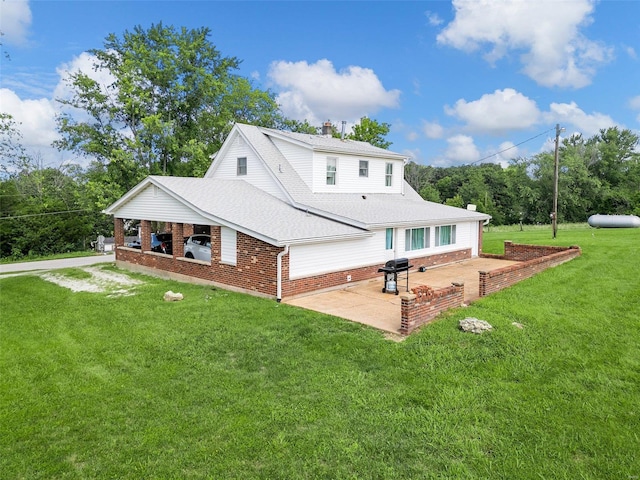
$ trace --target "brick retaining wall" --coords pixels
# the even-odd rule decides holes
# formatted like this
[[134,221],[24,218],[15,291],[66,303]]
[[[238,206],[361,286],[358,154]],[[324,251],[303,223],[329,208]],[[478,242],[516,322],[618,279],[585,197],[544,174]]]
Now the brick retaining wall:
[[520,263],[490,271],[479,271],[479,295],[482,297],[498,291],[515,284],[551,267],[559,265],[581,255],[581,249],[577,246],[566,247],[519,244],[514,244],[509,241],[505,241],[505,255],[497,255],[482,254],[481,257],[503,259],[521,262]]
[[452,283],[452,286],[435,290],[427,286],[422,286],[413,288],[411,293],[405,293],[401,295],[401,322],[400,333],[403,335],[408,335],[423,325],[430,323],[441,313],[452,308],[461,307],[464,303],[464,283]]

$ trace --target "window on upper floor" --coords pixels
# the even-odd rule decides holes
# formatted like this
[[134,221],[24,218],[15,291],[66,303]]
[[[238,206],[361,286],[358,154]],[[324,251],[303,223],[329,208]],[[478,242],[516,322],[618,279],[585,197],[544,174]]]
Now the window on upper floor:
[[359,176],[362,177],[368,177],[368,170],[369,162],[366,160],[360,160],[359,163]]
[[391,163],[386,163],[385,172],[385,186],[389,187],[392,186],[393,174],[393,164]]
[[448,225],[446,226],[439,226],[435,228],[435,242],[436,246],[442,246],[454,244],[456,243],[456,225]]
[[245,157],[238,157],[237,160],[237,176],[242,176],[247,175],[247,158]]
[[337,159],[332,157],[328,157],[326,165],[326,185],[336,185],[337,175]]
[[424,249],[429,247],[429,243],[430,231],[429,227],[420,227],[422,228],[406,229],[405,232],[405,251]]

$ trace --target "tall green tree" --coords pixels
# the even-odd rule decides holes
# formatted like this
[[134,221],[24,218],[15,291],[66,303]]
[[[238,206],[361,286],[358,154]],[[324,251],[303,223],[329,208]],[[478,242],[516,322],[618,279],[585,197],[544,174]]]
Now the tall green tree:
[[349,139],[366,142],[383,149],[388,149],[392,144],[392,142],[387,141],[385,137],[390,132],[390,124],[371,119],[367,117],[361,117],[360,122],[353,126],[353,131],[345,137]]
[[59,149],[70,150],[94,160],[88,181],[102,183],[91,187],[96,191],[102,189],[114,201],[148,174],[202,175],[211,162],[210,157],[220,146],[236,121],[277,128],[284,123],[272,94],[253,87],[249,81],[234,74],[241,62],[236,58],[223,56],[209,40],[210,30],[206,28],[192,29],[178,29],[161,23],[146,29],[138,26],[120,36],[111,33],[104,42],[104,48],[89,51],[95,58],[94,68],[108,73],[113,80],[106,87],[82,72],[71,74],[70,81],[73,97],[59,100],[67,109],[58,119],[58,129],[63,139],[55,143]]

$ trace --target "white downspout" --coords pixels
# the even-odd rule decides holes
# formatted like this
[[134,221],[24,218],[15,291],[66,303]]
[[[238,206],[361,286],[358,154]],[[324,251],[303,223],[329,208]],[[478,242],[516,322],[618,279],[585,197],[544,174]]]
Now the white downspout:
[[290,245],[286,244],[284,250],[280,252],[277,256],[277,289],[276,300],[278,303],[281,302],[282,296],[282,256],[289,254],[289,246]]

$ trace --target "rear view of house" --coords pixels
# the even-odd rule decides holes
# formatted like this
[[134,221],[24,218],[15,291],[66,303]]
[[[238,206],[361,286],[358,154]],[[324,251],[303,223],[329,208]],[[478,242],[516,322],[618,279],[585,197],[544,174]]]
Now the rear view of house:
[[[478,256],[481,247],[482,223],[489,219],[488,215],[425,201],[404,181],[405,156],[358,141],[338,139],[328,136],[286,132],[236,123],[204,178],[166,177],[150,176],[104,211],[115,216],[116,259],[119,265],[155,272],[196,277],[224,286],[280,299],[375,277],[387,260],[406,256],[414,266],[432,266]],[[184,239],[195,232],[211,236],[211,258],[209,262],[184,257]],[[173,250],[171,255],[150,251],[151,221],[165,222],[173,234]],[[138,219],[142,227],[142,249],[127,248],[124,244],[124,221]]]

